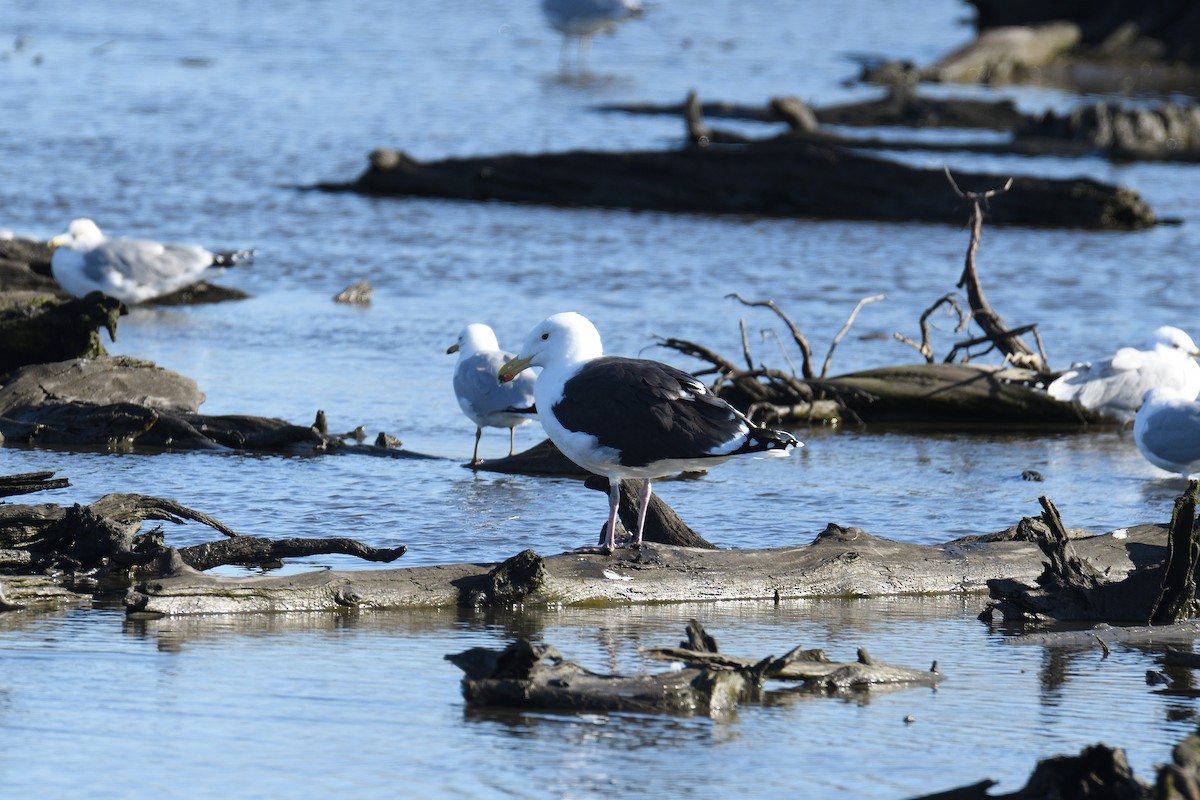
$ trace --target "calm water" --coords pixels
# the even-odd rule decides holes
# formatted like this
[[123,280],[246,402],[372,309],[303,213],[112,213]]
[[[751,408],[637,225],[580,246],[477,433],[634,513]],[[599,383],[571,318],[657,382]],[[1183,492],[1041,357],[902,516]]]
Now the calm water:
[[[110,491],[168,495],[250,534],[353,536],[374,545],[409,544],[405,564],[500,559],[528,546],[549,554],[592,538],[604,516],[604,499],[566,481],[470,474],[462,468],[473,433],[449,392],[452,359],[443,353],[466,321],[488,321],[510,347],[546,314],[572,308],[595,319],[611,352],[670,357],[651,346],[654,334],[689,337],[736,357],[740,317],[755,331],[774,322],[722,299],[729,292],[776,299],[823,352],[859,297],[885,292],[889,299],[866,308],[833,359],[833,373],[910,360],[891,332],[916,333],[919,313],[957,280],[967,234],[952,226],[709,218],[319,195],[287,187],[356,176],[371,149],[387,144],[421,158],[488,152],[673,146],[680,121],[593,113],[596,103],[679,100],[692,87],[706,98],[756,103],[786,93],[823,105],[871,94],[842,82],[856,72],[850,55],[875,52],[925,62],[969,37],[959,3],[667,1],[593,47],[587,81],[557,75],[558,41],[530,2],[301,4],[216,2],[94,6],[63,2],[8,2],[0,26],[0,226],[48,238],[75,216],[90,216],[110,233],[260,250],[257,264],[219,279],[255,295],[243,303],[185,309],[138,309],[122,320],[114,352],[147,358],[197,379],[209,413],[255,413],[305,422],[324,408],[334,429],[386,430],[437,461],[0,450],[5,472],[54,469],[74,483],[42,500],[87,503]],[[1124,746],[1143,776],[1193,724],[1191,703],[1154,695],[1141,680],[1153,657],[1140,651],[1062,653],[1008,646],[973,621],[982,601],[953,599],[568,611],[510,619],[428,613],[128,622],[115,610],[0,617],[0,785],[14,796],[62,797],[100,781],[111,795],[226,796],[236,775],[239,797],[393,794],[580,797],[603,791],[662,796],[793,792],[895,798],[994,777],[1012,792],[1038,758],[1102,740]],[[728,547],[806,542],[829,521],[923,543],[1006,528],[1051,495],[1070,524],[1102,530],[1166,517],[1180,485],[1148,466],[1121,432],[1030,435],[800,430],[807,447],[789,460],[731,462],[702,480],[662,484],[661,495],[710,540]],[[861,643],[882,659],[922,667],[937,657],[948,679],[941,689],[884,695],[866,703],[789,700],[722,722],[631,717],[467,714],[445,653],[533,632],[593,669],[645,670],[635,647],[676,641],[688,616],[701,616],[729,652],[777,653],[801,643],[849,658]],[[989,300],[1013,324],[1039,322],[1053,365],[1101,357],[1169,322],[1195,331],[1196,167],[904,154],[911,163],[1017,174],[1088,175],[1139,189],[1160,213],[1185,223],[1136,234],[987,229],[979,259]],[[335,306],[329,297],[360,278],[377,289],[368,309]],[[1028,109],[1071,102],[1056,92],[1025,90],[1013,95]],[[205,541],[210,533],[191,524],[167,532],[173,545]],[[289,567],[363,567],[351,559],[324,556]],[[697,763],[711,765],[703,788],[687,783]],[[506,436],[491,431],[483,453],[501,454]],[[1019,479],[1027,468],[1046,476],[1041,484]],[[938,350],[954,340],[944,320]]]

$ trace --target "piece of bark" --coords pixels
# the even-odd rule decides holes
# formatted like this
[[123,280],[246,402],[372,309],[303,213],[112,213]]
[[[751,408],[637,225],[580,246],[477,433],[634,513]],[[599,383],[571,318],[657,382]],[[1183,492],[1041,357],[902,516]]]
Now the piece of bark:
[[510,474],[543,475],[583,478],[591,474],[574,463],[559,451],[548,438],[533,447],[513,455],[494,459],[485,459],[476,465],[466,464],[464,466],[474,469]]

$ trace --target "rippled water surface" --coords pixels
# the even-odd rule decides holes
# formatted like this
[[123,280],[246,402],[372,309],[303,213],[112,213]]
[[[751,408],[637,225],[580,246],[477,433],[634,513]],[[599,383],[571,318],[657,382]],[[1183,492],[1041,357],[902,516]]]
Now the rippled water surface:
[[[593,538],[604,516],[604,499],[570,481],[472,474],[462,468],[473,434],[451,396],[448,346],[466,321],[488,321],[510,348],[544,315],[573,308],[596,320],[610,352],[669,358],[653,335],[686,336],[736,358],[741,317],[753,333],[775,321],[723,299],[729,293],[774,298],[809,334],[819,359],[858,298],[883,292],[889,300],[868,306],[833,356],[833,373],[911,360],[892,332],[916,335],[918,314],[957,281],[967,234],[954,226],[687,216],[323,195],[293,187],[356,176],[372,148],[388,145],[422,158],[491,152],[666,147],[679,142],[680,120],[595,113],[601,102],[677,102],[693,87],[705,98],[753,103],[790,93],[820,106],[873,94],[852,84],[854,56],[874,53],[926,62],[970,37],[960,3],[658,1],[642,19],[594,42],[586,80],[558,74],[559,38],[543,24],[535,2],[211,3],[100,4],[9,2],[0,23],[0,226],[47,238],[84,215],[112,234],[259,249],[257,263],[219,278],[254,298],[208,308],[138,309],[122,320],[114,352],[147,358],[197,379],[209,413],[248,413],[306,422],[324,408],[334,430],[387,431],[435,460],[71,452],[3,447],[4,472],[55,469],[74,484],[41,500],[86,503],[112,491],[170,496],[249,534],[353,536],[375,546],[409,545],[406,564],[499,559],[528,546],[549,554]],[[1110,655],[1012,646],[974,621],[981,598],[554,611],[513,617],[420,613],[127,622],[116,609],[0,617],[0,779],[13,796],[64,797],[101,784],[111,796],[413,796],[774,795],[898,798],[991,778],[1015,791],[1038,758],[1102,741],[1124,746],[1143,777],[1193,725],[1191,702],[1155,694],[1142,681],[1154,653],[1122,648]],[[790,460],[735,461],[696,481],[663,482],[660,494],[710,541],[733,548],[807,542],[830,521],[920,543],[1008,528],[1049,494],[1071,525],[1101,530],[1165,518],[1181,485],[1143,462],[1126,433],[1033,434],[800,429],[807,446]],[[1013,325],[1038,322],[1053,365],[1101,357],[1167,323],[1196,331],[1197,167],[904,153],[913,164],[1006,174],[1086,175],[1138,189],[1161,215],[1184,223],[1135,234],[987,228],[979,260],[989,300]],[[881,659],[923,668],[936,658],[947,679],[941,688],[880,695],[864,702],[786,698],[724,721],[466,712],[446,653],[532,634],[595,670],[644,670],[636,647],[676,642],[688,617],[699,616],[729,652],[764,656],[804,643],[848,659],[863,644]],[[376,286],[370,308],[335,306],[330,296],[360,278]],[[1072,102],[1057,92],[1024,89],[1010,95],[1030,110]],[[167,531],[172,545],[206,541],[210,533],[192,524]],[[289,566],[363,567],[330,555]],[[504,433],[485,434],[484,455],[503,452]],[[955,337],[943,319],[934,344],[943,353]],[[753,346],[781,367],[774,343]]]

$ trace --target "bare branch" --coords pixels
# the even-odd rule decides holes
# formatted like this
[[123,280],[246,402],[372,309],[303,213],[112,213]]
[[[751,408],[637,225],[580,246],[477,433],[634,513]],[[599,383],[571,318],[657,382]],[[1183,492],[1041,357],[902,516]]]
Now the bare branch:
[[955,328],[956,333],[964,330],[969,323],[970,316],[959,306],[954,293],[947,293],[932,304],[921,316],[919,322],[922,338],[919,344],[911,339],[897,332],[893,334],[895,339],[916,349],[925,359],[927,363],[933,363],[934,358],[930,340],[928,319],[942,304],[949,304],[958,315],[958,322]]
[[755,369],[751,355],[746,329],[745,321],[742,317],[739,321],[739,325],[744,357],[748,369]]
[[984,295],[976,268],[975,260],[981,237],[983,221],[983,206],[991,198],[1009,191],[1014,183],[1010,177],[1003,187],[982,192],[965,192],[958,187],[947,165],[944,171],[954,193],[971,205],[971,237],[965,259],[963,272],[957,284],[957,288],[965,288],[973,317],[995,346],[1005,353],[1007,360],[1044,371],[1044,365],[1037,356],[1019,337],[1011,335],[1000,316],[991,308]]
[[744,305],[755,307],[765,307],[771,309],[788,327],[795,342],[801,351],[802,357],[802,375],[807,379],[813,379],[811,348],[803,334],[794,323],[772,300],[760,301],[751,301],[744,298],[738,293],[732,293],[726,297],[736,299]]
[[790,357],[777,332],[773,329],[765,329],[760,331],[760,335],[764,341],[769,334],[776,342],[782,356],[788,365],[794,377],[796,373],[795,365]]
[[871,296],[860,299],[844,324],[832,341],[826,358],[823,364],[820,376],[822,379],[826,377],[835,348],[850,328],[859,312],[864,305],[886,299],[886,295],[879,295]]

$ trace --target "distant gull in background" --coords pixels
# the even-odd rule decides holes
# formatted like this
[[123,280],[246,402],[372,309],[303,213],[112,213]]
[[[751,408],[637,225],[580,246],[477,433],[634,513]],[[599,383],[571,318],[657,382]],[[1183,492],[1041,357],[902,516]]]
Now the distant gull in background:
[[82,218],[71,221],[67,232],[49,241],[54,248],[51,264],[52,274],[63,289],[75,296],[82,297],[93,291],[99,291],[133,305],[185,288],[221,271],[207,272],[211,267],[227,267],[252,257],[252,251],[214,253],[198,246],[167,244],[145,240],[106,238],[93,220]]
[[474,448],[471,465],[479,464],[478,450],[483,427],[509,428],[510,432],[510,457],[515,451],[515,428],[536,419],[534,392],[536,377],[530,372],[509,383],[501,383],[498,378],[499,369],[513,357],[512,353],[501,350],[493,329],[484,324],[475,323],[467,326],[461,331],[456,342],[447,349],[447,354],[458,353],[453,379],[455,394],[463,413],[477,425]]
[[616,547],[615,528],[620,496],[619,481],[628,478],[645,479],[632,546],[640,546],[653,479],[679,471],[700,469],[721,463],[736,455],[760,452],[786,456],[789,449],[802,445],[788,432],[761,428],[723,400],[716,397],[695,377],[669,365],[649,360],[604,356],[600,335],[591,322],[574,311],[552,315],[532,330],[517,356],[500,370],[501,380],[513,380],[529,367],[542,367],[535,389],[539,418],[551,440],[563,454],[584,469],[609,478],[610,506],[605,542],[601,548],[580,548],[580,552],[612,552]]
[[1190,336],[1178,328],[1163,325],[1155,331],[1145,350],[1129,347],[1121,348],[1111,358],[1093,365],[1088,364],[1068,370],[1046,388],[1050,395],[1065,402],[1075,401],[1086,407],[1125,422],[1133,420],[1146,392],[1157,387],[1174,388],[1189,398],[1195,398],[1200,391],[1200,366],[1194,359],[1200,353]]
[[1142,406],[1137,412],[1133,429],[1135,442],[1142,455],[1152,464],[1166,471],[1181,475],[1185,478],[1200,471],[1200,401],[1173,388],[1159,387],[1146,392]]
[[584,70],[588,44],[592,35],[613,30],[618,23],[640,15],[642,11],[641,0],[542,0],[542,10],[549,24],[565,36],[560,54],[560,69],[566,70],[571,38],[578,38],[578,67],[580,71]]

